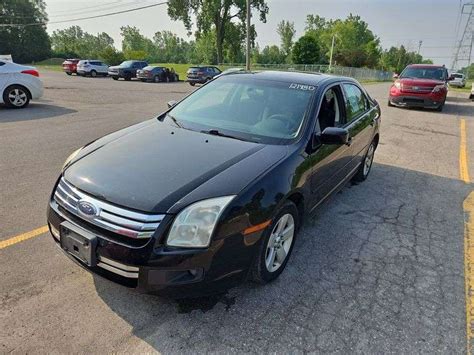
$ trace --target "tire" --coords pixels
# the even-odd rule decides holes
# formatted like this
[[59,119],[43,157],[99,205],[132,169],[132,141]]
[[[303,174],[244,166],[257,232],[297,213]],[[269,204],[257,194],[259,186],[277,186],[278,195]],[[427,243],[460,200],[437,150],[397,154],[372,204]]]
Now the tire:
[[188,83],[192,86],[195,86],[195,83],[193,82]]
[[119,78],[115,76],[111,77],[114,79],[112,80],[118,80]]
[[442,103],[442,104],[438,106],[435,110],[438,112],[442,112],[444,107],[444,103]]
[[376,143],[374,139],[369,146],[362,162],[357,172],[352,179],[352,181],[357,182],[362,182],[366,180],[371,170],[372,165],[376,148]]
[[95,78],[97,76],[97,72],[94,70],[93,69],[90,73],[90,76]]
[[160,81],[160,79],[158,75],[155,75],[153,79],[154,83],[159,83]]
[[390,98],[387,103],[387,106],[389,107],[393,107],[395,106],[391,103]]
[[3,95],[3,101],[7,107],[12,108],[18,109],[27,107],[30,101],[31,94],[25,87],[18,85],[11,85],[4,90]]
[[[294,245],[299,224],[299,216],[297,207],[291,201],[287,201],[275,214],[272,222],[263,233],[259,249],[250,273],[251,278],[254,282],[265,284],[274,280],[283,272],[290,257]],[[287,230],[286,239],[281,239],[285,230]],[[270,247],[271,243],[278,246]]]
[[130,74],[126,74],[124,77],[124,80],[127,81],[131,81],[131,75]]
[[69,76],[71,76],[72,73],[71,72],[67,72],[65,73]]

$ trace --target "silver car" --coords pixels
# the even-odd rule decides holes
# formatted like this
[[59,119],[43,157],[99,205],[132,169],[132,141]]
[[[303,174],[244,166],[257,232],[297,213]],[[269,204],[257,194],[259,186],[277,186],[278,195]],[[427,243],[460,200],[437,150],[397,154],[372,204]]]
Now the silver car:
[[92,77],[95,77],[99,75],[102,76],[107,76],[108,74],[108,70],[109,66],[101,61],[99,60],[80,60],[77,65],[77,75],[87,76],[88,75]]
[[449,86],[456,87],[464,88],[466,84],[466,79],[464,74],[460,73],[454,73],[450,76],[454,79],[449,81]]

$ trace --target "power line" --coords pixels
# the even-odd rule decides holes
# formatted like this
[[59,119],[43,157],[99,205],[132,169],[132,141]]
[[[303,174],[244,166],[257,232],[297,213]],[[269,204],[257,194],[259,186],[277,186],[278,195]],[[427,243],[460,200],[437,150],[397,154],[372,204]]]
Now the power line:
[[130,12],[137,11],[158,6],[167,4],[169,1],[165,1],[159,3],[143,6],[125,10],[119,11],[98,15],[90,16],[86,17],[76,18],[66,20],[47,22],[38,22],[22,24],[0,23],[0,27],[20,27],[44,25],[65,23],[85,20],[111,16]]

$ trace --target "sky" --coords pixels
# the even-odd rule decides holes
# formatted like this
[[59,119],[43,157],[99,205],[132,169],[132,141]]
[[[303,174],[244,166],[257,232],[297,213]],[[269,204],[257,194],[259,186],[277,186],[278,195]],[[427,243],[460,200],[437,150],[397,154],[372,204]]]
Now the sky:
[[[368,23],[369,27],[380,39],[383,48],[402,45],[413,51],[418,51],[419,41],[422,41],[420,53],[427,58],[431,58],[437,64],[445,64],[450,68],[456,37],[456,26],[460,12],[460,3],[468,0],[318,0],[267,0],[269,11],[266,24],[258,21],[258,16],[254,16],[257,32],[257,41],[261,48],[267,45],[276,44],[280,42],[275,26],[282,20],[294,21],[297,38],[304,33],[306,14],[316,14],[329,19],[346,18],[350,13],[358,15]],[[169,30],[184,38],[188,38],[186,29],[182,23],[170,20],[167,14],[167,6],[163,5],[139,11],[102,18],[48,25],[48,33],[77,24],[90,33],[106,32],[114,38],[116,46],[120,48],[120,27],[126,25],[138,27],[143,34],[151,38],[156,31]],[[161,0],[46,0],[48,14],[51,22],[112,12],[156,3]]]

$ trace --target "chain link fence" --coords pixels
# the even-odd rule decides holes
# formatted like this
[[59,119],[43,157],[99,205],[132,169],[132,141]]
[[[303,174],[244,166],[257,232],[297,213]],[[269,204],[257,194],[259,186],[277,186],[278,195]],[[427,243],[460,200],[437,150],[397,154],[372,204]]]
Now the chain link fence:
[[[366,68],[345,67],[339,66],[332,66],[330,69],[329,65],[309,64],[252,64],[252,70],[283,70],[309,72],[325,73],[334,75],[351,77],[357,80],[364,81],[385,81],[392,80],[392,72],[385,71]],[[245,66],[242,64],[224,64],[220,66],[225,69],[232,68],[239,68]]]

